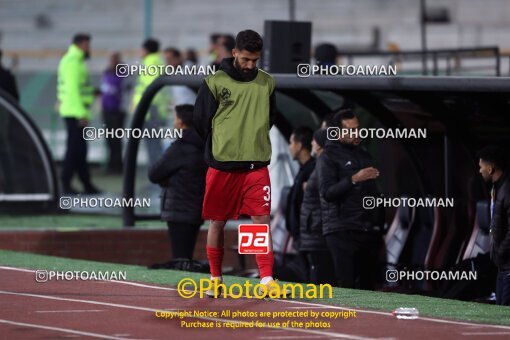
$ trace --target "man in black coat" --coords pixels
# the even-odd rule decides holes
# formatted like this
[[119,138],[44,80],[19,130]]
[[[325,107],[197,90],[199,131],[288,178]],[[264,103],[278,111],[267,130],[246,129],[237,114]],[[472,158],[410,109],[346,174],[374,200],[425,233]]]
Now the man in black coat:
[[[308,262],[309,282],[316,284],[335,284],[332,259],[329,253],[323,233],[322,228],[321,206],[317,171],[315,167],[305,185],[303,200],[301,207],[300,220],[300,241],[299,248],[300,252],[304,254]],[[312,153],[317,159],[320,158],[327,140],[327,129],[319,129],[314,134],[312,145]]]
[[2,51],[0,48],[0,88],[10,94],[17,103],[19,100],[19,94],[15,77],[12,74],[9,70],[3,67],[2,62]]
[[490,225],[491,239],[491,257],[498,268],[497,282],[496,287],[496,304],[510,306],[510,177],[508,174],[506,157],[502,149],[494,146],[489,146],[480,151],[478,155],[479,161],[480,173],[485,181],[491,184],[491,200],[490,211],[491,221]]
[[[379,175],[372,158],[365,148],[360,145],[361,140],[354,135],[348,134],[344,135],[328,133],[328,139],[323,153],[317,162],[323,226],[323,233],[333,260],[337,282],[340,287],[350,288],[373,289],[377,270],[378,249],[376,245],[381,237],[374,229],[372,211],[363,209],[363,197],[376,196],[377,192],[375,180]],[[359,127],[359,121],[350,109],[339,111],[332,119],[333,126],[327,129],[340,128],[355,132]]]
[[303,199],[304,191],[303,185],[307,182],[310,175],[315,167],[315,160],[311,155],[312,148],[313,130],[307,127],[298,127],[292,133],[289,140],[289,150],[293,159],[299,162],[299,170],[295,178],[287,199],[286,224],[287,228],[290,232],[293,238],[293,244],[296,249],[299,249],[300,235],[299,231],[300,225],[300,212]]
[[173,258],[192,259],[194,249],[200,227],[203,222],[201,215],[202,211],[202,204],[205,187],[205,176],[207,168],[203,158],[203,142],[193,127],[193,105],[180,105],[175,107],[174,128],[183,129],[182,138],[178,139],[165,151],[160,159],[149,168],[149,178],[151,182],[159,184],[162,188],[161,201],[161,219],[167,222]]

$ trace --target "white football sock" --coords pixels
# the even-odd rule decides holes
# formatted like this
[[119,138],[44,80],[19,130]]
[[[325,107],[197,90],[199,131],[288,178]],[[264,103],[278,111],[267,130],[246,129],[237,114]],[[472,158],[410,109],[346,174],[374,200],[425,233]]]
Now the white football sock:
[[261,279],[261,284],[266,284],[272,280],[273,280],[273,277],[272,276],[268,276]]

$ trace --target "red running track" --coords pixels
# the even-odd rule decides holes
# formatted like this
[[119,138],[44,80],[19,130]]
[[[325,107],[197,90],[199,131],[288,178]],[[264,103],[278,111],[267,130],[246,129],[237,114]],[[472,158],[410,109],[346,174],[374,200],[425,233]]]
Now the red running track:
[[[331,328],[308,329],[298,328],[220,328],[204,329],[182,328],[179,319],[164,319],[155,317],[155,312],[163,310],[242,311],[294,311],[298,310],[335,311],[353,309],[290,300],[220,299],[180,298],[175,288],[131,282],[103,281],[51,281],[37,284],[33,270],[0,267],[0,339],[59,339],[70,338],[129,339],[248,339],[252,340],[259,339],[330,339],[334,338],[349,339],[431,339],[484,338],[489,339],[510,338],[510,326],[487,325],[430,318],[420,318],[416,320],[398,320],[389,313],[356,309],[356,318],[342,319],[318,319],[330,322]],[[184,318],[183,320],[190,322],[199,320],[203,322],[232,321],[228,318]],[[233,322],[249,322],[254,319],[244,318]],[[264,321],[286,321],[289,317],[275,320],[258,319]]]

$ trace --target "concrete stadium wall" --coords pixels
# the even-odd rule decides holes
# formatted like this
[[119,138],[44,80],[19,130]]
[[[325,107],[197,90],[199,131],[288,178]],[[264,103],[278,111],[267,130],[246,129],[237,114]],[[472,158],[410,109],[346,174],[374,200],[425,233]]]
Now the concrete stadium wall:
[[[34,51],[61,51],[65,50],[73,33],[80,31],[90,32],[93,36],[93,47],[97,52],[119,50],[135,52],[143,38],[143,0],[70,0],[66,1],[56,0],[0,0],[0,47],[7,51],[19,51],[22,55]],[[396,43],[403,49],[420,49],[419,0],[366,0],[362,1],[346,0],[322,0],[318,1],[296,0],[296,19],[313,22],[312,44],[328,41],[341,46],[367,46],[372,40],[372,28],[378,25],[381,29],[381,49],[385,50],[388,43]],[[192,47],[201,51],[204,58],[208,43],[208,35],[212,32],[234,33],[242,29],[251,28],[262,32],[264,20],[289,20],[288,0],[235,1],[217,0],[210,2],[195,0],[179,1],[153,0],[153,35],[161,40],[163,46]],[[428,48],[449,48],[497,45],[503,48],[510,48],[510,0],[427,0],[428,7],[446,6],[450,9],[451,25],[430,25],[428,29]],[[36,58],[21,60],[20,69],[55,69],[58,58]],[[104,58],[91,59],[91,69],[104,69]]]
[[[78,259],[147,266],[156,263],[162,263],[168,261],[171,257],[168,235],[166,230],[149,230],[132,229],[128,230],[92,230],[70,231],[42,230],[18,231],[0,231],[0,249],[26,252],[39,254]],[[205,249],[207,231],[201,229],[194,254],[194,260],[207,260]],[[231,267],[235,269],[240,269],[237,251],[230,251],[226,247],[224,262],[224,267]],[[225,246],[237,245],[237,230],[225,230]],[[246,256],[246,264],[248,269],[256,268],[254,256]]]

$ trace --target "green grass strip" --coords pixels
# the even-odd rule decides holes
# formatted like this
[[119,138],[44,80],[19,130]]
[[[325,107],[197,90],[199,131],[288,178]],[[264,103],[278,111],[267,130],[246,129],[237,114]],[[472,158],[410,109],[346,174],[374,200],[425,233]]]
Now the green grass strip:
[[[413,307],[417,308],[421,316],[445,318],[456,320],[491,324],[510,325],[510,307],[499,306],[414,295],[355,290],[351,289],[333,288],[333,299],[313,299],[304,301],[346,307],[376,310],[389,312],[399,307]],[[201,278],[207,278],[208,275],[169,270],[150,270],[141,266],[127,265],[70,259],[10,251],[0,250],[0,265],[24,268],[49,270],[108,271],[126,271],[128,280],[141,282],[175,286],[183,278],[192,278],[197,280]],[[226,285],[235,283],[244,284],[246,278],[230,276],[224,276]],[[254,284],[259,282],[255,279],[249,279]]]
[[[24,230],[29,229],[42,229],[63,230],[67,231],[76,230],[80,230],[84,228],[93,228],[102,229],[106,228],[113,229],[121,229],[123,224],[121,216],[115,216],[95,214],[78,214],[72,213],[66,214],[19,215],[0,215],[0,230],[15,229],[20,229]],[[152,227],[166,229],[166,224],[161,221],[155,220],[153,221],[138,221],[135,227]]]

